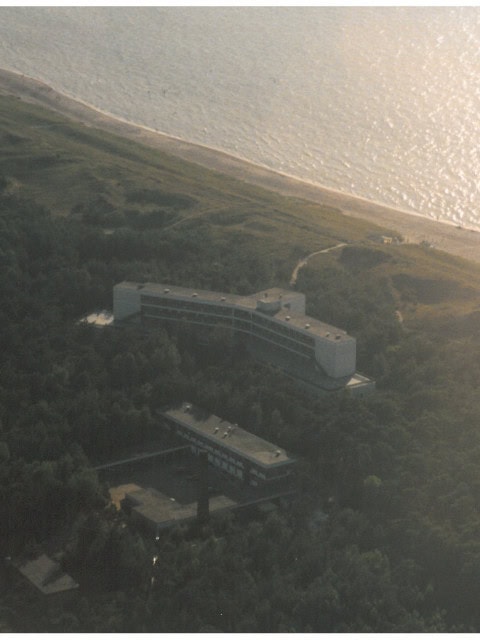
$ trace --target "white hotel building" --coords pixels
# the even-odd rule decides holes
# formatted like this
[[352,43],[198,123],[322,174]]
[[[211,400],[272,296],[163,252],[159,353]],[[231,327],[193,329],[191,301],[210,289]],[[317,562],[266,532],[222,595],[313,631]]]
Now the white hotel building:
[[115,323],[130,319],[137,319],[147,326],[160,322],[183,322],[204,327],[223,327],[246,337],[248,347],[254,357],[278,367],[285,373],[311,390],[335,390],[346,388],[356,391],[372,390],[374,382],[356,373],[356,340],[342,330],[305,315],[305,294],[278,288],[270,289],[246,296],[185,288],[166,284],[123,282],[114,286],[113,297]]

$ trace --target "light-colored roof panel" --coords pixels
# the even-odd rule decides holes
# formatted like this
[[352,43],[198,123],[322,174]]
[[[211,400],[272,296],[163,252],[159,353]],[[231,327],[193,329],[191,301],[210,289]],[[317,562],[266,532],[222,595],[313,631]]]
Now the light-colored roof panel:
[[146,283],[141,286],[140,293],[146,295],[171,296],[175,298],[188,299],[196,299],[200,302],[205,302],[227,304],[254,309],[256,305],[255,301],[249,296],[241,296],[239,295],[192,288],[182,287],[169,284],[155,283]]
[[139,289],[139,287],[145,286],[145,283],[142,283],[130,281],[123,281],[114,285],[114,289],[131,289],[135,290]]
[[307,333],[316,337],[320,337],[332,341],[354,341],[355,339],[343,330],[308,316],[282,309],[274,315],[275,319],[296,329],[301,329],[303,333]]
[[78,583],[70,576],[63,572],[59,564],[44,554],[36,559],[28,562],[18,567],[19,571],[37,588],[46,595],[67,591],[78,588]]

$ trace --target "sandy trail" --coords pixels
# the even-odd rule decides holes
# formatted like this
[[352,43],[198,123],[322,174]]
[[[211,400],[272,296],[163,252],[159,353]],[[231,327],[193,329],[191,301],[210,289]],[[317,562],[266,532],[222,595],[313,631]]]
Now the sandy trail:
[[410,213],[294,178],[202,145],[192,143],[137,125],[122,120],[57,92],[43,83],[10,71],[0,70],[0,94],[14,96],[24,101],[40,105],[86,125],[99,128],[161,150],[181,158],[257,186],[282,194],[337,208],[347,216],[360,218],[387,228],[400,235],[408,242],[427,242],[437,248],[472,261],[480,262],[480,236],[479,232],[432,220],[423,216]]
[[298,272],[304,267],[308,264],[308,260],[313,257],[320,254],[327,253],[332,251],[346,246],[346,243],[339,243],[339,244],[320,250],[311,253],[299,261],[293,270],[290,282],[290,286],[295,286],[298,276]]

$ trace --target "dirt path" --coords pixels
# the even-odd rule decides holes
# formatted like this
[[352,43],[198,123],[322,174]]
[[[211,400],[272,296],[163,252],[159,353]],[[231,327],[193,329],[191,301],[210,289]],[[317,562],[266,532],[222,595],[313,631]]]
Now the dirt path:
[[346,246],[346,243],[341,243],[334,246],[314,252],[301,259],[297,264],[294,269],[290,281],[290,286],[295,286],[297,279],[299,270],[307,265],[309,259],[317,255],[324,253],[328,253],[332,251]]

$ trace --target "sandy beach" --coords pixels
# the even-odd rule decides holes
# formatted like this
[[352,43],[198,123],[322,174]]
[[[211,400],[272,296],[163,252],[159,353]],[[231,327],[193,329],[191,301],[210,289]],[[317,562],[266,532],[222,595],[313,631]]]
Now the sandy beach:
[[417,243],[424,241],[439,249],[475,262],[480,262],[480,232],[474,231],[435,221],[425,217],[389,207],[297,179],[251,163],[211,148],[181,140],[139,125],[129,123],[74,99],[64,96],[41,82],[4,70],[0,70],[0,94],[14,96],[22,100],[42,106],[86,125],[99,128],[161,150],[186,160],[266,189],[279,193],[334,207],[347,216],[360,218],[390,229],[393,233],[402,235],[406,241]]

